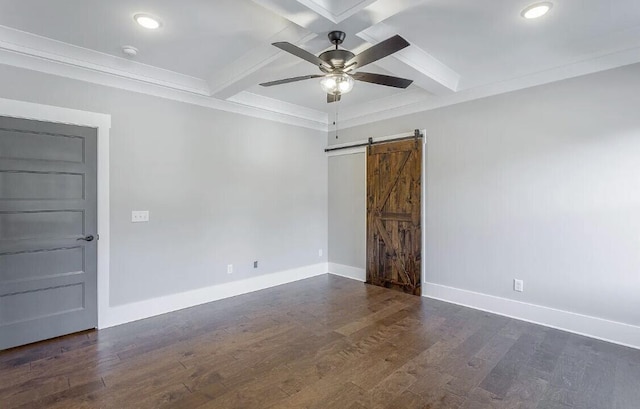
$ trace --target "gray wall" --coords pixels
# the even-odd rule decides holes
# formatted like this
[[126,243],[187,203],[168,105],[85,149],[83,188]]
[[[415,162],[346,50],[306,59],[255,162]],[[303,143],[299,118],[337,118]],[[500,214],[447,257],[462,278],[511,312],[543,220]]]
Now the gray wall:
[[366,174],[364,154],[357,154],[357,159],[353,155],[335,156],[329,158],[329,186],[331,186],[331,193],[329,197],[329,213],[331,217],[329,221],[329,236],[333,238],[329,243],[329,255],[332,262],[350,266],[364,267],[366,244]]
[[[427,130],[426,281],[636,325],[640,322],[640,64],[582,77],[341,131],[340,143],[405,132],[418,128]],[[344,254],[363,254],[362,241],[341,233],[350,229],[363,230],[362,217],[346,218],[335,205],[330,207],[330,261],[364,268],[364,257],[353,261]],[[355,206],[363,200],[362,191],[351,187],[364,181],[362,174],[346,172],[340,176],[330,174],[329,197],[345,206]],[[364,165],[363,154],[341,157],[340,161],[351,160],[351,164],[339,163],[340,169],[361,169]],[[524,279],[525,293],[512,292],[513,278]],[[335,138],[329,134],[328,143],[336,143]],[[351,191],[351,200],[344,195]]]
[[[297,267],[327,261],[318,256],[318,249],[327,249],[327,160],[324,153],[325,133],[181,103],[6,66],[0,65],[0,97],[112,114],[110,155],[111,199],[111,305],[118,305]],[[131,210],[150,210],[150,223],[134,224],[130,222]],[[234,264],[234,275],[226,275],[226,264]],[[253,269],[253,260],[259,260],[259,269]]]

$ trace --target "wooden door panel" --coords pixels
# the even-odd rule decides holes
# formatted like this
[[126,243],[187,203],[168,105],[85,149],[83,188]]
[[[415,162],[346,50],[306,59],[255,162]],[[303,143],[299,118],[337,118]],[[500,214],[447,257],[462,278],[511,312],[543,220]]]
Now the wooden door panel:
[[367,157],[367,283],[395,289],[414,294],[421,295],[421,184],[422,140],[416,139],[369,146]]

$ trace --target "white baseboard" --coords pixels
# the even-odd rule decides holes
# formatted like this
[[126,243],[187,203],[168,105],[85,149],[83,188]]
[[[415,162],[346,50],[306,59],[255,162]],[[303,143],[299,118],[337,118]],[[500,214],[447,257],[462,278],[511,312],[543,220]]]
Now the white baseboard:
[[331,261],[328,265],[328,273],[334,275],[359,281],[364,282],[366,281],[366,270],[361,268],[354,267],[336,263],[331,263]]
[[304,279],[327,274],[327,263],[316,264],[241,280],[189,291],[109,308],[104,321],[100,323],[100,329],[106,328],[194,306],[272,287]]
[[[634,348],[640,349],[640,327],[613,321],[508,299],[431,283],[423,283],[423,296],[558,329]],[[334,263],[317,264],[232,282],[109,308],[104,320],[100,324],[101,329],[110,327],[222,299],[256,291],[328,273],[362,282],[366,281],[366,273],[365,269]]]
[[574,333],[634,348],[640,349],[640,327],[604,319],[527,303],[432,283],[423,283],[423,296],[501,315]]

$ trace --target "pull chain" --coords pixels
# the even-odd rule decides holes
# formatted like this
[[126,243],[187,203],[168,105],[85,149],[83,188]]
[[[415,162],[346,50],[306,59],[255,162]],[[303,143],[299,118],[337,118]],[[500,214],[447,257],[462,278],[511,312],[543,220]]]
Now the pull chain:
[[340,102],[341,101],[337,101],[336,103],[335,101],[335,119],[333,123],[335,127],[335,139],[338,139],[338,106]]

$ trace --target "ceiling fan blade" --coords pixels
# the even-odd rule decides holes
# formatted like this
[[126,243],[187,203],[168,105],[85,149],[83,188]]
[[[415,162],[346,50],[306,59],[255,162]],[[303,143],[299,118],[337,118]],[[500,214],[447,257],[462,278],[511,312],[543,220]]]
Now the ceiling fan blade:
[[375,45],[362,52],[346,62],[346,66],[356,62],[356,69],[360,68],[366,65],[376,61],[396,52],[410,45],[406,40],[399,35],[396,35]]
[[412,80],[379,74],[363,72],[359,72],[351,75],[354,79],[361,81],[366,82],[387,86],[399,88],[406,88],[414,81]]
[[335,94],[327,94],[327,103],[331,103],[336,102],[341,100],[341,94],[333,95]]
[[323,77],[323,75],[306,75],[304,76],[294,77],[290,78],[273,81],[268,82],[259,84],[260,85],[266,87],[284,84],[299,81],[310,79]]
[[294,55],[311,63],[317,66],[322,66],[328,69],[334,69],[331,65],[314,55],[307,51],[288,42],[276,42],[271,44],[275,46],[282,50]]

